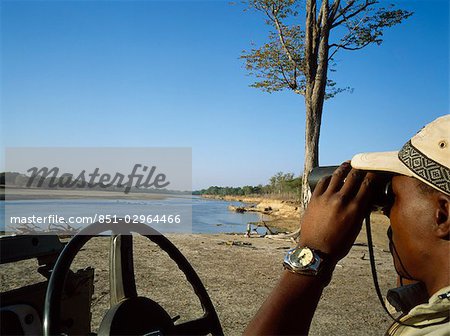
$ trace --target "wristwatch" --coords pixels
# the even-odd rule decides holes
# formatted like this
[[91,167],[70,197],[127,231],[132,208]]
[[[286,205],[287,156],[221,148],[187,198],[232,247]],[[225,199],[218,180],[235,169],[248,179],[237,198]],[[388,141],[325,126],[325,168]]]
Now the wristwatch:
[[293,273],[310,276],[319,276],[324,280],[326,285],[330,282],[332,270],[333,269],[332,264],[326,254],[320,251],[306,247],[298,246],[288,251],[284,258],[283,267]]

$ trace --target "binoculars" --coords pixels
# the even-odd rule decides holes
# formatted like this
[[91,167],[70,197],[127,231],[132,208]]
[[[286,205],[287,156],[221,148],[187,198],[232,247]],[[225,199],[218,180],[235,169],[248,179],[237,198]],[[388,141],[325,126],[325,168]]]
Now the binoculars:
[[[373,187],[372,208],[373,211],[380,210],[388,210],[392,206],[394,199],[394,195],[392,191],[391,184],[392,174],[385,173],[381,172],[377,172],[379,175]],[[325,177],[331,176],[333,173],[340,166],[320,166],[322,167],[317,167],[312,170],[308,178],[308,183],[312,193],[320,180]]]

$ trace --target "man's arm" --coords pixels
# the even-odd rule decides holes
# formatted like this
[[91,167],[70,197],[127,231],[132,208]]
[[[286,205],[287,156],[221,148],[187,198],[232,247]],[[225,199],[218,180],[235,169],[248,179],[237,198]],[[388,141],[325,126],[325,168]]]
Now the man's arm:
[[294,274],[288,271],[284,271],[279,282],[246,329],[244,335],[307,335],[309,327],[323,289],[323,283],[320,278]]
[[337,262],[347,255],[360,230],[364,216],[369,209],[370,191],[374,175],[351,169],[350,165],[347,161],[335,171],[332,177],[321,180],[317,186],[312,196],[311,201],[302,219],[301,230],[299,245],[315,249],[320,251],[328,256],[326,273],[319,276],[311,276],[295,274],[285,270],[282,275],[280,280],[248,326],[243,334],[248,335],[306,335],[308,331],[323,289]]

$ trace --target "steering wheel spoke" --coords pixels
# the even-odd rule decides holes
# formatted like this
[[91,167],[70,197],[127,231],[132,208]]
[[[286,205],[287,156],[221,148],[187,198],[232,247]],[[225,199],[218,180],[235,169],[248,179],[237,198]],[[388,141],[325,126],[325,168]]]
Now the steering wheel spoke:
[[112,307],[124,299],[129,298],[137,297],[137,293],[135,279],[133,257],[133,237],[129,234],[114,234],[111,236],[110,251],[110,262],[109,266],[110,282],[110,306]]

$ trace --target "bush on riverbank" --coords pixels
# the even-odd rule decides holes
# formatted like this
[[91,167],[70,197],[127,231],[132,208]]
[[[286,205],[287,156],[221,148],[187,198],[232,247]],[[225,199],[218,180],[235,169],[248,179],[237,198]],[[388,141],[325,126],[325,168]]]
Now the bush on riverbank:
[[293,201],[299,201],[301,197],[301,177],[294,177],[294,173],[288,173],[278,172],[269,179],[269,183],[265,185],[260,184],[256,186],[252,186],[248,185],[240,187],[228,187],[210,186],[210,188],[198,190],[193,192],[194,195],[230,196],[250,196]]

